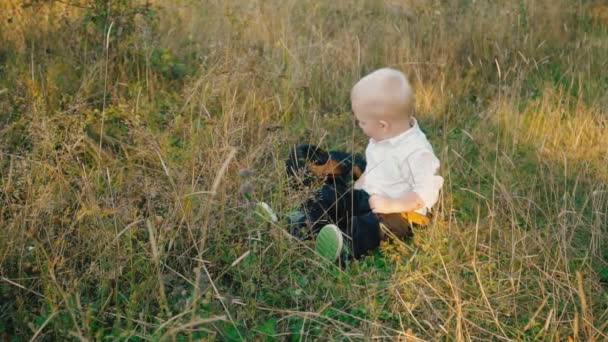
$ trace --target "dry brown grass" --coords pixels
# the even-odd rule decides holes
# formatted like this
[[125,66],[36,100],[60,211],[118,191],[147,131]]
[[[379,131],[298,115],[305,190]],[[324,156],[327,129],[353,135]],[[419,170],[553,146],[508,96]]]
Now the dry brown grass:
[[[85,10],[53,1],[25,8],[4,1],[0,12],[0,337],[51,339],[192,339],[393,340],[608,340],[608,267],[606,249],[608,218],[608,152],[605,41],[607,29],[600,4],[540,0],[497,3],[474,1],[236,1],[159,1],[156,22],[139,13],[129,22],[104,23],[100,28],[83,24]],[[409,74],[416,89],[418,117],[441,159],[446,185],[431,228],[419,231],[412,241],[385,245],[378,254],[341,269],[322,263],[307,244],[286,240],[279,225],[261,220],[241,192],[246,188],[254,201],[265,200],[282,213],[294,208],[307,194],[288,189],[282,167],[288,146],[297,142],[317,143],[329,148],[362,151],[366,141],[352,124],[348,99],[349,88],[362,75],[380,66],[394,66]],[[253,170],[253,177],[238,176],[241,169]]]

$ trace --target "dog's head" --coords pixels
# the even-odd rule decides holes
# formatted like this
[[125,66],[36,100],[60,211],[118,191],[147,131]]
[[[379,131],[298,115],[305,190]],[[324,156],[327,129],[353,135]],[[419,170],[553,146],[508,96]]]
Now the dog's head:
[[286,162],[286,173],[302,185],[309,186],[313,181],[321,179],[327,181],[341,180],[347,183],[354,179],[358,179],[365,169],[365,160],[359,155],[354,155],[349,153],[333,151],[328,152],[314,145],[304,144],[299,144],[293,146],[290,150],[290,155]]

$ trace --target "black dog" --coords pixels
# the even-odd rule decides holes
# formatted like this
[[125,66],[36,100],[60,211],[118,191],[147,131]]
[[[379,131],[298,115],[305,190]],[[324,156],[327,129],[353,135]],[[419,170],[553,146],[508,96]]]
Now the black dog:
[[292,186],[299,190],[303,186],[311,186],[316,181],[321,181],[320,187],[316,190],[315,194],[302,204],[301,210],[288,218],[288,228],[291,234],[299,238],[306,239],[317,234],[322,227],[329,223],[336,224],[351,240],[353,253],[356,258],[377,247],[380,241],[391,237],[406,238],[412,236],[412,227],[417,226],[424,226],[428,224],[429,218],[416,212],[383,214],[374,214],[369,207],[369,194],[363,190],[352,189],[353,184],[362,174],[366,166],[366,161],[361,155],[335,151],[326,151],[314,145],[301,144],[291,147],[289,158],[286,162],[286,170],[292,181]]
[[317,233],[325,224],[332,223],[346,226],[345,218],[350,217],[353,212],[344,199],[352,185],[362,174],[366,166],[365,160],[361,155],[338,151],[326,151],[314,145],[304,144],[293,145],[290,151],[289,157],[286,161],[286,173],[290,176],[291,186],[297,190],[314,185],[320,185],[314,195],[302,204],[302,209],[298,216],[288,218],[288,224],[291,234],[300,238],[308,238]]

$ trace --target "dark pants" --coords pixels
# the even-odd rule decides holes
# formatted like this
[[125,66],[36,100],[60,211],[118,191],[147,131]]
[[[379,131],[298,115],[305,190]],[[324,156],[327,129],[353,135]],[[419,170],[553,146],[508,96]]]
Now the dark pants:
[[[412,225],[401,217],[400,214],[382,214],[378,215],[372,212],[369,206],[369,194],[362,190],[358,190],[336,181],[324,184],[313,197],[309,199],[302,205],[311,225],[312,233],[316,234],[323,226],[329,223],[336,224],[346,236],[353,255],[356,259],[378,247],[381,241],[386,239],[391,235],[401,238],[406,238],[412,236]],[[389,229],[390,235],[383,232],[381,228],[381,223]]]

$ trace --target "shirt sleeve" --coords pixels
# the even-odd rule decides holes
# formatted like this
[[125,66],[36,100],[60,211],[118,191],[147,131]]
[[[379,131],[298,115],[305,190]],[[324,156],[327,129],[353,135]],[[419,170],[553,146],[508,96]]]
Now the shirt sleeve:
[[410,179],[412,183],[412,191],[418,194],[423,201],[426,208],[429,209],[437,202],[439,196],[439,192],[445,180],[438,174],[440,162],[433,152],[425,149],[413,153],[407,157],[402,165],[402,175]]

